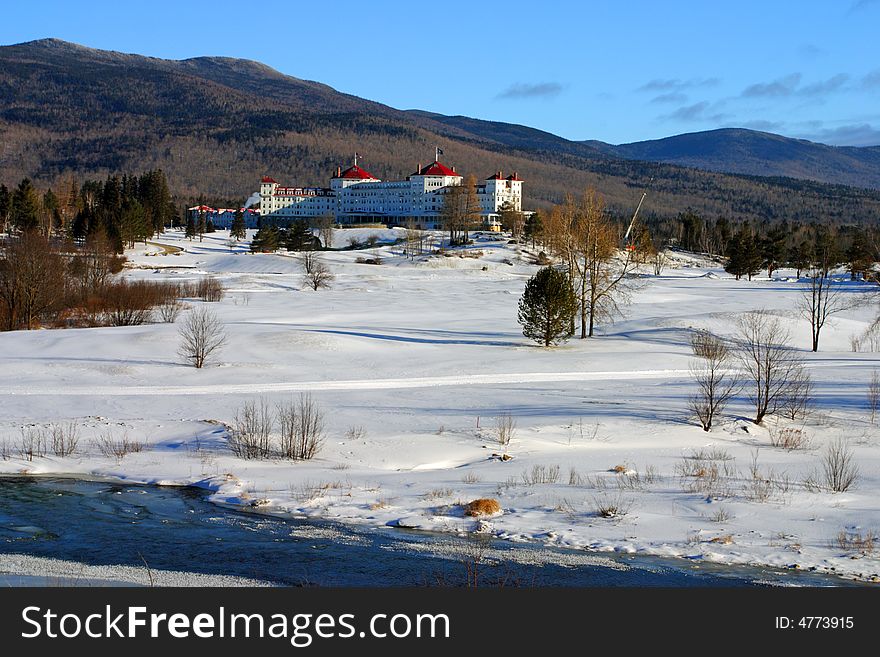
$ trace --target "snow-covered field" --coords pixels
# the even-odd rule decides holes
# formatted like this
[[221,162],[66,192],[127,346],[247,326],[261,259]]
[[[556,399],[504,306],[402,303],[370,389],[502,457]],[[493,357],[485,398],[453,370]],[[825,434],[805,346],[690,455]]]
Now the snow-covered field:
[[[804,353],[816,387],[816,410],[805,423],[769,418],[763,428],[750,423],[746,398],[739,396],[710,434],[688,419],[687,398],[691,395],[689,329],[700,326],[731,335],[738,313],[763,308],[785,317],[798,347],[809,345],[809,325],[793,313],[798,287],[790,271],[776,272],[773,280],[735,281],[716,264],[680,254],[660,277],[646,276],[626,315],[596,337],[545,350],[527,342],[516,321],[517,303],[526,279],[537,269],[507,239],[484,237],[469,250],[483,252],[476,258],[434,256],[408,261],[392,246],[322,255],[337,277],[332,289],[314,292],[302,286],[298,259],[284,255],[252,255],[228,245],[225,231],[198,243],[169,232],[157,242],[186,249],[176,254],[151,244],[131,252],[129,276],[154,280],[187,280],[213,273],[225,283],[226,299],[210,305],[226,325],[229,341],[216,362],[199,371],[180,362],[176,325],[160,323],[130,327],[0,333],[0,438],[7,446],[0,472],[111,476],[135,482],[195,483],[212,491],[215,502],[260,506],[262,511],[452,532],[481,531],[512,540],[600,551],[619,551],[827,571],[867,580],[880,577],[878,553],[863,555],[836,544],[841,531],[866,535],[880,531],[880,430],[870,422],[865,395],[877,354],[850,352],[850,335],[861,333],[877,315],[873,305],[846,312],[825,329],[819,354]],[[326,412],[327,439],[317,459],[307,462],[240,460],[226,448],[226,428],[243,402],[263,397],[273,404],[310,391]],[[22,426],[78,421],[82,437],[78,455],[24,460],[15,451]],[[805,488],[801,482],[820,467],[824,446],[840,436],[849,440],[862,473],[854,489],[836,494]],[[107,435],[145,441],[148,448],[118,460],[104,457],[91,441]],[[771,447],[770,433],[777,425],[798,427],[809,435],[811,449],[787,451]],[[483,496],[499,500],[502,514],[480,520],[464,517],[461,504]],[[700,459],[724,473],[708,492],[682,473]],[[506,451],[495,441],[494,418],[507,412],[517,420],[517,430]],[[749,472],[755,458],[762,478],[776,482],[767,496]],[[596,508],[612,504],[625,513],[600,518]],[[357,264],[356,258],[381,254],[382,265]],[[337,231],[344,241],[358,231]]]

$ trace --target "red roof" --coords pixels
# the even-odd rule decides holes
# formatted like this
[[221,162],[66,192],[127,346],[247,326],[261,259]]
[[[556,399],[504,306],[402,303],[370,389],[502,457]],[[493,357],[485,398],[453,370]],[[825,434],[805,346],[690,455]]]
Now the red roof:
[[502,180],[501,172],[497,172],[491,176],[485,180]]
[[272,178],[267,176],[263,176],[261,180],[262,183],[272,183],[279,184],[278,181],[277,181]]
[[514,174],[507,177],[506,180],[511,181],[523,181],[523,179],[519,178],[517,173],[515,171]]
[[344,171],[338,176],[335,177],[346,179],[359,179],[366,180],[366,179],[379,180],[377,178],[362,168],[356,165],[353,165]]
[[424,167],[413,175],[432,176],[453,176],[462,177],[451,169],[447,167],[438,161],[434,161],[434,162]]

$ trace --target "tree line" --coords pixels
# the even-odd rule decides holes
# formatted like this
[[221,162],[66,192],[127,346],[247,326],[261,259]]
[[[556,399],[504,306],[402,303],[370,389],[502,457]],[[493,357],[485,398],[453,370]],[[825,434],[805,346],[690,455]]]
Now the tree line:
[[103,180],[87,180],[79,186],[74,178],[69,178],[57,191],[50,188],[40,192],[29,178],[24,178],[11,190],[0,184],[0,228],[4,232],[26,232],[35,231],[48,238],[84,240],[93,235],[102,234],[117,253],[164,230],[172,224],[178,214],[170,193],[168,183],[162,170],[156,169],[137,175],[112,175]]
[[[548,347],[574,336],[579,324],[579,338],[593,337],[597,323],[612,321],[640,283],[635,270],[650,263],[656,276],[661,273],[666,261],[662,239],[646,224],[637,224],[624,244],[625,224],[608,213],[602,196],[590,188],[579,199],[569,195],[563,203],[527,218],[522,227],[522,238],[542,249],[535,261],[548,266],[529,281],[520,302],[518,317],[525,335]],[[756,226],[747,222],[735,228],[728,222],[713,222],[710,228],[691,211],[680,214],[684,247],[719,247],[709,253],[726,254],[725,270],[739,280],[767,269],[769,277],[780,267],[793,267],[800,282],[797,312],[811,324],[811,350],[818,351],[821,333],[831,317],[875,297],[873,288],[848,289],[831,272],[845,263],[852,281],[873,279],[872,266],[878,259],[876,235],[872,227],[795,226],[787,224]],[[551,255],[559,264],[552,267]]]

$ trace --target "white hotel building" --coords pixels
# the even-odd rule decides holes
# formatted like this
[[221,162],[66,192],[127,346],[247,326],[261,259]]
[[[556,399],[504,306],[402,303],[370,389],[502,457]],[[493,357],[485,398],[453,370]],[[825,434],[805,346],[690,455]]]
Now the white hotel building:
[[[437,160],[424,167],[420,166],[403,181],[381,181],[358,165],[356,156],[354,165],[343,171],[339,168],[331,179],[329,188],[285,187],[270,177],[262,177],[260,191],[260,219],[285,224],[293,220],[324,216],[332,216],[337,224],[370,224],[403,225],[410,224],[423,229],[439,229],[444,195],[448,187],[462,183],[462,176]],[[499,211],[505,202],[509,202],[518,211],[522,210],[522,180],[515,174],[505,177],[500,171],[476,186],[485,229],[498,230],[500,226]]]

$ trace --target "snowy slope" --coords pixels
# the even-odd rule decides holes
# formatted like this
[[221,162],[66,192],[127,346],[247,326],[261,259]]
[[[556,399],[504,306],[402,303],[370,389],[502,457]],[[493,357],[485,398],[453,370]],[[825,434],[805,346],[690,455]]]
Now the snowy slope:
[[[228,289],[224,301],[210,305],[225,323],[229,340],[217,363],[198,371],[179,362],[175,325],[0,333],[0,436],[11,454],[0,462],[0,472],[99,474],[146,482],[195,483],[215,491],[216,502],[248,504],[256,500],[275,512],[447,531],[486,531],[505,538],[579,548],[679,556],[722,562],[823,569],[864,579],[880,576],[879,559],[843,550],[834,543],[840,531],[869,533],[880,530],[878,432],[865,410],[865,389],[878,360],[875,353],[851,353],[848,339],[875,319],[873,306],[847,312],[826,329],[819,354],[805,353],[816,386],[817,410],[801,428],[809,434],[813,449],[789,452],[770,447],[769,432],[779,420],[771,418],[763,428],[749,423],[746,399],[737,398],[718,427],[707,434],[688,419],[690,329],[698,326],[729,335],[738,313],[763,307],[785,318],[799,347],[808,345],[809,326],[793,314],[798,287],[791,272],[777,272],[773,280],[735,281],[713,262],[681,253],[660,277],[645,275],[623,317],[596,338],[545,350],[522,338],[515,311],[524,283],[537,268],[504,238],[485,237],[467,250],[472,257],[425,256],[410,262],[392,245],[323,255],[337,277],[332,289],[313,293],[301,284],[298,259],[288,255],[249,254],[220,231],[199,244],[168,233],[157,242],[185,249],[178,253],[151,244],[132,251],[127,276],[160,280],[217,275]],[[310,391],[327,412],[327,440],[317,460],[306,463],[242,461],[227,451],[225,427],[243,401],[265,397],[272,404]],[[846,493],[811,492],[800,483],[819,466],[823,445],[840,436],[849,438],[862,470],[857,487]],[[83,454],[23,461],[13,452],[22,426],[79,421]],[[692,492],[679,470],[702,452],[722,456],[730,475],[718,495]],[[148,441],[149,449],[118,461],[103,457],[89,441],[107,433]],[[787,489],[759,502],[750,493],[750,464],[756,452],[759,470]],[[480,497],[498,498],[504,513],[479,522],[464,516],[459,504]],[[510,412],[519,425],[503,462],[493,433],[494,417]],[[596,507],[612,502],[629,511],[612,519],[597,516]],[[357,264],[357,257],[381,255],[382,265]],[[354,231],[338,231],[333,242],[343,246]],[[395,232],[382,230],[381,240],[392,241]]]

